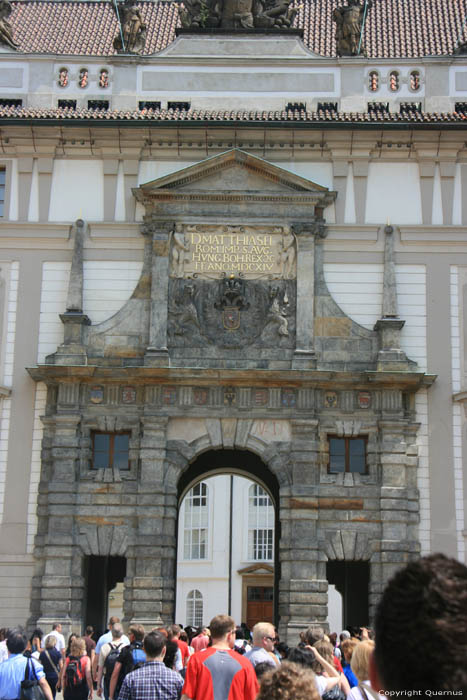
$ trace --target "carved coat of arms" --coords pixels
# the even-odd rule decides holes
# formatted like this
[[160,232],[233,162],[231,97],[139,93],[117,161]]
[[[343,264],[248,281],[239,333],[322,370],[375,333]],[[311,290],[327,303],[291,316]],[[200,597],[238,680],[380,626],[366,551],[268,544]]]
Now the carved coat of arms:
[[294,326],[295,292],[293,283],[286,280],[275,280],[269,283],[231,277],[220,280],[192,280],[170,279],[170,293],[172,300],[169,304],[169,344],[176,347],[200,347],[207,343],[226,348],[240,348],[258,341],[262,345],[287,347],[292,346]]

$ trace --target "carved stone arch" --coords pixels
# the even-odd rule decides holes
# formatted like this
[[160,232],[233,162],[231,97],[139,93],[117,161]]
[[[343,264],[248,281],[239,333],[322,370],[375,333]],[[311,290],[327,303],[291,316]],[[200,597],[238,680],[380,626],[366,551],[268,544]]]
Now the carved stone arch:
[[254,421],[250,419],[224,418],[210,418],[205,420],[206,432],[192,441],[174,440],[168,441],[167,446],[165,480],[167,486],[174,487],[182,473],[200,456],[210,450],[238,450],[250,452],[260,459],[276,479],[280,487],[291,484],[292,477],[289,463],[290,447],[289,443],[267,441],[252,433]]
[[127,552],[130,542],[130,537],[129,528],[126,524],[107,524],[103,525],[93,524],[79,524],[78,543],[84,556],[125,556]]
[[372,557],[376,550],[372,540],[367,533],[348,530],[336,529],[338,530],[325,530],[319,540],[319,548],[326,556],[328,560],[363,561],[371,561]]

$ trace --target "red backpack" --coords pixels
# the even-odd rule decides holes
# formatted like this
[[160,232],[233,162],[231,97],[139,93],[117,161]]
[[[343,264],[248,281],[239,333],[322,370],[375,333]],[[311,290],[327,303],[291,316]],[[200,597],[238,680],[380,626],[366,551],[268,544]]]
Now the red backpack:
[[65,686],[68,688],[73,688],[81,685],[86,682],[86,673],[85,673],[87,658],[89,658],[86,655],[79,657],[70,656],[66,658],[65,662],[66,666],[65,671]]

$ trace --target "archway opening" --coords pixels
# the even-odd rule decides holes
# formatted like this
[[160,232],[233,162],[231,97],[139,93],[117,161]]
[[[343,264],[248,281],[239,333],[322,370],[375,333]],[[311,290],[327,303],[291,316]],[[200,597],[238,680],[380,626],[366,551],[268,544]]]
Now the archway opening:
[[[327,561],[326,572],[328,583],[333,585],[342,598],[342,625],[340,629],[358,628],[369,624],[369,586],[370,570],[368,562],[340,561]],[[330,630],[339,632],[340,630]],[[332,616],[332,610],[329,615]]]
[[84,558],[84,562],[86,586],[86,607],[85,616],[86,626],[91,625],[100,635],[105,631],[109,617],[115,615],[121,619],[123,615],[123,582],[126,575],[126,557],[97,556],[91,555]]
[[220,613],[230,613],[238,624],[244,622],[250,627],[260,620],[278,623],[277,605],[278,559],[279,524],[278,511],[279,486],[276,478],[257,455],[243,450],[210,450],[194,461],[180,479],[178,491],[179,499],[176,605],[176,619],[180,624],[197,626],[208,623],[213,616]]

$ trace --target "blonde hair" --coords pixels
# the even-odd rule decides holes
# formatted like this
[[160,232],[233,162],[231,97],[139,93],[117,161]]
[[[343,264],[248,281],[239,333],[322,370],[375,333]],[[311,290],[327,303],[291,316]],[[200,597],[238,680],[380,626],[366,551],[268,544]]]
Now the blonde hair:
[[52,635],[48,635],[46,640],[45,647],[48,648],[52,648],[56,646],[57,642],[57,641],[56,637]]
[[252,630],[253,644],[256,645],[261,644],[263,638],[269,636],[275,637],[274,627],[271,623],[267,622],[259,622],[254,625]]
[[321,700],[315,682],[315,674],[309,669],[288,661],[284,661],[276,670],[267,672],[261,677],[260,688],[256,700]]
[[370,657],[376,644],[371,640],[366,640],[358,643],[353,652],[351,662],[351,669],[360,682],[362,682],[369,679],[369,663]]
[[86,647],[85,640],[81,637],[76,637],[71,641],[70,648],[70,655],[77,657],[83,656],[86,652]]
[[341,649],[344,656],[346,663],[350,663],[352,656],[353,652],[355,648],[359,642],[354,639],[346,639],[341,645]]
[[[317,649],[317,650],[324,660],[328,661],[328,663],[333,664],[333,658],[334,652],[331,643],[321,640],[316,642],[312,646]],[[312,669],[316,674],[320,674],[324,672],[325,668],[315,659],[312,663]]]

